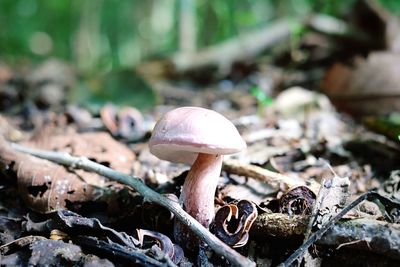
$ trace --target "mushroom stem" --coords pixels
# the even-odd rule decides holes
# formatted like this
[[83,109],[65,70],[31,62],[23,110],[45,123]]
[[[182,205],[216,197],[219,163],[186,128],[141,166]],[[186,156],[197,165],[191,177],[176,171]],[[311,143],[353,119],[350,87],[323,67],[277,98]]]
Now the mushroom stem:
[[224,156],[200,153],[192,166],[186,178],[180,197],[180,201],[183,205],[184,210],[188,212],[194,218],[207,228],[211,222],[214,216],[214,196],[221,170],[223,157]]
[[[180,198],[184,210],[188,213],[204,226],[208,228],[214,216],[214,196],[222,166],[222,156],[209,154],[200,153],[191,168],[185,180]],[[176,241],[182,246],[190,250],[195,250],[200,244],[200,240],[191,231],[188,227],[177,220],[175,220],[174,227],[174,236]]]

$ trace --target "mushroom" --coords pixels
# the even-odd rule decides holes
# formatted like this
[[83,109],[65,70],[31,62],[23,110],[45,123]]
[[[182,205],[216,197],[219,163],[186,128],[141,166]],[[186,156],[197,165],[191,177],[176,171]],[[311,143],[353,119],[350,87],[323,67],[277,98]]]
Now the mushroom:
[[[214,111],[208,109],[197,107],[181,107],[168,112],[162,116],[156,124],[149,142],[150,152],[161,159],[177,163],[184,163],[192,165],[184,183],[180,197],[180,203],[187,212],[204,226],[208,228],[214,216],[214,197],[222,166],[223,155],[236,153],[246,148],[246,144],[235,127],[230,121],[220,114]],[[176,222],[174,229],[175,240],[182,244],[184,240],[186,243],[196,243],[195,238],[183,225]]]

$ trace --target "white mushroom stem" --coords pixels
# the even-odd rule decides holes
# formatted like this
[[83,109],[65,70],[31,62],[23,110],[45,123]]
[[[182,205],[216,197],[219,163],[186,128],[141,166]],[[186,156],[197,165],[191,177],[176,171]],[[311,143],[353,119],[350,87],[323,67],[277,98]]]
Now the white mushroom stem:
[[204,226],[208,228],[214,216],[214,197],[222,166],[222,162],[223,156],[219,155],[216,155],[200,153],[191,168],[185,180],[181,194],[180,199],[185,211],[186,211],[199,222]]

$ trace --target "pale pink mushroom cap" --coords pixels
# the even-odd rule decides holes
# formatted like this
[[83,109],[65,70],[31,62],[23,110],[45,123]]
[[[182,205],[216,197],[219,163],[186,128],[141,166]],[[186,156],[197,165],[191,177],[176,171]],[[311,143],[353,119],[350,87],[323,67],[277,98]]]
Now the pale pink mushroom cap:
[[246,148],[246,144],[238,132],[235,126],[226,118],[222,115],[212,110],[198,107],[181,107],[168,112],[157,122],[153,131],[149,144],[151,153],[161,159],[173,162],[180,163],[193,164],[197,157],[198,153],[214,154],[223,155],[236,153]]

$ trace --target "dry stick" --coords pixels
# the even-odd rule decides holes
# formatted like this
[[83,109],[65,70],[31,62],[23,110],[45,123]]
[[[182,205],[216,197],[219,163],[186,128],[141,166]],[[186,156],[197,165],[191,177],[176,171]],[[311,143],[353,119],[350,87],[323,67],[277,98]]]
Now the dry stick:
[[131,187],[143,196],[147,200],[158,204],[164,207],[174,214],[182,223],[186,225],[208,245],[213,250],[220,255],[226,258],[232,265],[239,266],[255,266],[254,262],[243,256],[228,246],[213,235],[197,221],[182,209],[180,205],[176,202],[174,202],[159,194],[147,186],[139,179],[129,175],[121,173],[94,162],[84,157],[76,157],[72,156],[67,153],[62,153],[39,150],[29,148],[16,144],[10,144],[17,151],[26,153],[67,166],[97,173],[103,176]]
[[[229,173],[253,178],[257,180],[265,182],[274,187],[280,189],[283,184],[287,189],[302,185],[306,185],[305,181],[301,179],[288,176],[271,171],[268,170],[261,167],[249,164],[244,164],[238,161],[229,159],[224,159],[223,166],[223,170]],[[309,181],[308,187],[314,192],[318,192],[320,186],[318,182],[313,181]]]
[[363,201],[369,198],[371,194],[371,192],[367,192],[359,197],[347,206],[344,208],[334,217],[324,225],[317,231],[311,235],[307,241],[302,244],[287,260],[277,266],[283,266],[288,267],[298,259],[300,259],[308,248],[317,240],[323,236],[326,232],[348,212],[359,204]]

